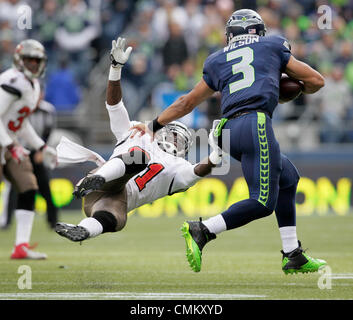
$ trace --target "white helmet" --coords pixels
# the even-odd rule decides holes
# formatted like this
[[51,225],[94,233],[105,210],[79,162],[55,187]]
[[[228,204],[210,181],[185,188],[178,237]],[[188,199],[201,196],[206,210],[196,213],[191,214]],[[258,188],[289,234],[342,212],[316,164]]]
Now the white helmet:
[[188,129],[183,123],[176,121],[172,121],[161,129],[157,131],[155,135],[155,139],[162,150],[166,152],[175,156],[185,158],[192,144],[192,137],[191,133]]
[[[24,73],[27,77],[31,79],[40,77],[44,75],[47,59],[44,46],[39,42],[35,40],[31,39],[27,39],[20,42],[16,47],[13,59],[13,63],[16,69]],[[23,59],[26,58],[36,58],[40,60],[39,65],[38,71],[34,73],[28,69],[25,65]]]

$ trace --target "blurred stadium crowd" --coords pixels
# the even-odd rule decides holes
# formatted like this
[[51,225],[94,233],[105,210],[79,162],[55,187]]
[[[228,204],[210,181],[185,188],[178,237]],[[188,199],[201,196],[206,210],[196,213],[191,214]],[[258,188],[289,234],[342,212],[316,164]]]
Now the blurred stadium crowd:
[[[180,95],[192,89],[202,75],[203,62],[207,56],[225,45],[224,26],[232,12],[240,8],[256,9],[267,25],[267,34],[281,34],[291,42],[293,55],[313,66],[325,76],[326,86],[315,95],[301,96],[294,101],[280,106],[274,114],[274,122],[279,123],[296,120],[318,125],[318,141],[324,143],[353,143],[353,0],[293,0],[289,1],[279,0],[142,0],[138,1],[120,0],[0,0],[0,72],[11,66],[14,47],[23,38],[32,37],[42,42],[46,48],[49,59],[45,82],[46,100],[54,105],[58,113],[73,113],[84,100],[84,95],[95,85],[105,86],[106,82],[92,84],[89,80],[90,74],[103,58],[108,65],[107,55],[111,46],[111,40],[122,35],[128,39],[128,44],[134,48],[131,58],[123,71],[123,86],[125,100],[132,118],[142,120],[151,119]],[[182,120],[192,128],[210,127],[213,119],[219,117],[219,97],[216,95]],[[26,4],[32,8],[32,27],[22,30],[18,27],[18,8]],[[323,5],[329,5],[332,11],[332,21],[323,21],[328,28],[318,28],[318,20],[322,14],[317,9]]]

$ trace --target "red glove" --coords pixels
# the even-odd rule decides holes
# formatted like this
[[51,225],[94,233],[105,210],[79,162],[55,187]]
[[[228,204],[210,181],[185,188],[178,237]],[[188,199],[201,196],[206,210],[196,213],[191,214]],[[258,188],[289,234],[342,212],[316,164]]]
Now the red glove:
[[26,149],[19,145],[12,144],[6,147],[9,150],[11,154],[13,159],[18,163],[20,163],[24,158],[30,154],[30,152]]

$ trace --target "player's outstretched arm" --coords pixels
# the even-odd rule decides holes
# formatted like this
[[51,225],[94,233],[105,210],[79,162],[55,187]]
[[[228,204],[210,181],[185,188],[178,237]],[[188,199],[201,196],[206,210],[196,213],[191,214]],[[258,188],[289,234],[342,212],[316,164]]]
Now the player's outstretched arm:
[[325,85],[324,77],[317,71],[312,68],[307,64],[303,62],[296,59],[295,57],[291,56],[286,67],[285,73],[287,73],[289,77],[291,77],[295,79],[300,80],[304,83],[304,88],[303,93],[310,94],[317,92],[321,88]]
[[194,172],[197,176],[202,177],[204,177],[210,174],[212,170],[216,165],[217,164],[212,163],[210,159],[210,157],[208,157],[204,159],[194,167]]
[[131,138],[138,132],[143,136],[147,131],[153,138],[153,133],[167,124],[184,116],[189,113],[198,105],[205,100],[211,96],[214,92],[206,83],[202,78],[197,85],[187,94],[180,97],[172,104],[166,109],[148,126],[144,124],[139,124],[134,126],[129,130],[134,130],[133,135],[132,133]]
[[171,191],[170,195],[176,192],[180,192],[186,190],[192,186],[198,181],[202,178],[212,173],[212,169],[222,161],[222,157],[224,153],[218,146],[215,139],[214,132],[216,126],[214,121],[214,125],[209,135],[208,141],[210,145],[212,150],[209,156],[205,158],[200,162],[194,165],[193,166],[190,162],[186,165],[182,166],[175,177],[173,185],[170,191]]
[[119,103],[122,98],[122,94],[120,82],[121,76],[121,70],[127,61],[129,57],[133,47],[129,47],[125,50],[126,39],[120,37],[115,41],[114,39],[112,42],[112,48],[110,54],[111,64],[107,89],[106,92],[106,101],[108,105],[115,105]]
[[217,120],[216,119],[210,132],[209,135],[208,142],[212,150],[209,156],[196,165],[194,169],[194,173],[198,176],[203,177],[209,175],[214,167],[220,163],[221,163],[222,159],[223,152],[219,147],[217,144],[215,135],[214,134],[216,128],[219,121]]
[[172,184],[169,189],[168,194],[169,195],[179,192],[185,191],[191,187],[202,178],[206,176],[211,173],[213,167],[216,165],[212,163],[209,158],[205,158],[200,162],[194,165],[187,161],[185,161],[185,164],[181,165],[178,171],[173,180]]
[[162,112],[158,118],[158,124],[165,125],[184,116],[189,113],[198,105],[205,100],[211,96],[214,92],[206,83],[202,78],[195,87],[187,94],[180,97],[172,104],[168,108]]
[[179,170],[177,175],[175,177],[172,189],[171,190],[171,194],[187,190],[189,188],[202,178],[212,173],[212,169],[220,162],[213,157],[211,152],[210,156],[204,159],[200,162],[193,166],[190,162],[188,166],[184,166],[183,169]]
[[110,127],[112,132],[118,141],[126,134],[131,125],[128,113],[122,100],[121,77],[121,72],[131,53],[132,49],[131,47],[125,48],[126,40],[119,37],[116,41],[112,40],[112,48],[110,52],[110,57],[111,63],[107,88],[106,93],[106,108],[108,112],[110,121]]

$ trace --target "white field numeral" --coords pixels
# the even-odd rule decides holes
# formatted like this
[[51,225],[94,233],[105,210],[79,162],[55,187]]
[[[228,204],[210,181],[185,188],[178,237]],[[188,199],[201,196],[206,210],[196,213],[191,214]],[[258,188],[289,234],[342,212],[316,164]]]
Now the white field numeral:
[[23,290],[24,289],[32,289],[32,271],[30,266],[26,265],[20,265],[17,272],[18,274],[22,274],[19,278],[17,284],[19,289]]

